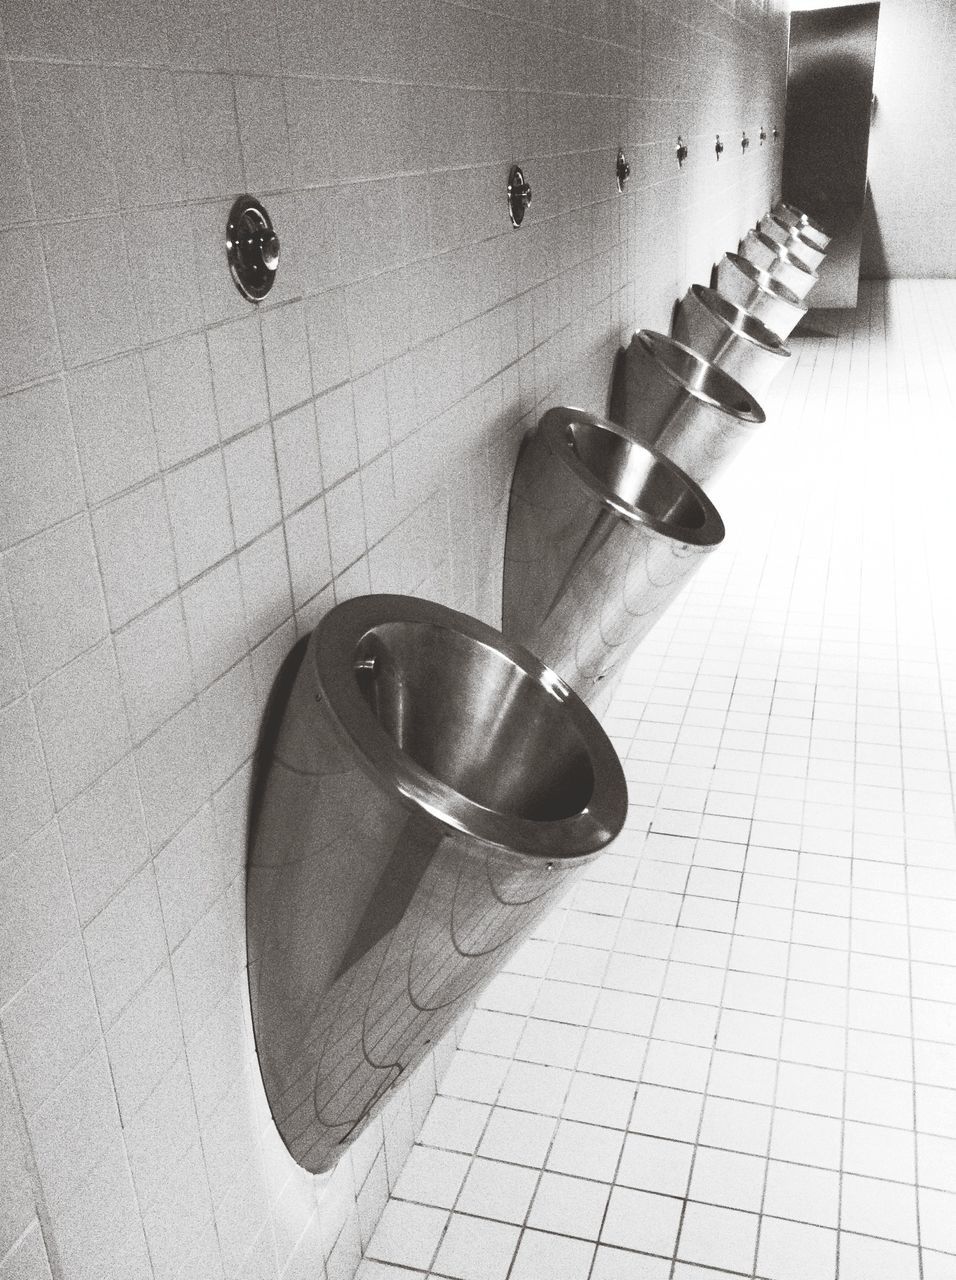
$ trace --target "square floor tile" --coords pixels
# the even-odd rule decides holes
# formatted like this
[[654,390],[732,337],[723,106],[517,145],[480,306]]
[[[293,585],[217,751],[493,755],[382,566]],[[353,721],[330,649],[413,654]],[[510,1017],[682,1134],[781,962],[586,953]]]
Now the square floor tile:
[[686,1206],[676,1253],[682,1260],[707,1264],[733,1271],[745,1273],[752,1268],[757,1237],[758,1215],[738,1210],[701,1204],[689,1200]]
[[527,1220],[529,1226],[536,1229],[596,1240],[600,1232],[609,1192],[607,1185],[553,1172],[545,1172],[541,1177]]
[[453,1213],[450,1218],[433,1265],[435,1271],[458,1280],[505,1280],[520,1236],[519,1227]]

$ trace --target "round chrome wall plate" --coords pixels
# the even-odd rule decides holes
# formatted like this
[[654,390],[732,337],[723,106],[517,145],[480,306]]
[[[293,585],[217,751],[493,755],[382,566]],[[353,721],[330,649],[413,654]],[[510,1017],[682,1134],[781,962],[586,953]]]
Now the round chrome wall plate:
[[280,244],[267,209],[251,195],[243,195],[236,200],[228,217],[226,231],[226,244],[227,258],[234,283],[241,294],[251,302],[258,302],[265,298],[273,286],[279,262]]

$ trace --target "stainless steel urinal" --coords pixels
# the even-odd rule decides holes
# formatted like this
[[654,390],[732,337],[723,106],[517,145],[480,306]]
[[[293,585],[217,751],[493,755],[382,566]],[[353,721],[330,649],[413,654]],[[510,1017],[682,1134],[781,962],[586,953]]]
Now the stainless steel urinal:
[[802,299],[806,298],[818,280],[818,275],[786,250],[761,232],[750,230],[741,242],[739,248],[740,254],[784,284]]
[[582,700],[532,654],[479,621],[436,604],[401,596],[381,595],[356,598],[337,606],[319,623],[287,675],[277,733],[260,748],[263,776],[254,818],[247,884],[249,976],[254,1029],[265,1088],[278,1130],[296,1161],[314,1173],[329,1169],[382,1105],[391,1086],[419,1062],[589,862],[620,832],[627,810],[626,782],[612,744]]
[[690,288],[678,307],[673,326],[673,337],[731,376],[758,400],[762,397],[780,370],[786,366],[791,354],[789,348],[760,320],[713,289],[696,284]]
[[759,220],[758,230],[784,248],[812,271],[818,271],[826,256],[826,252],[813,244],[798,228],[787,225],[780,221],[772,214],[767,214]]
[[709,552],[723,540],[724,526],[712,502],[686,474],[660,453],[631,439],[611,423],[579,410],[563,407],[550,409],[523,442],[512,483],[505,550],[502,629],[561,675],[595,711],[604,709],[631,653]]
[[827,249],[832,239],[823,226],[803,211],[792,205],[781,201],[774,205],[772,211],[773,215],[786,224],[798,227],[805,238],[822,250]]
[[634,336],[625,354],[613,414],[627,434],[666,455],[699,484],[706,484],[734,455],[757,427],[765,422],[765,412],[744,387],[726,373],[683,344],[655,331],[643,330]]
[[807,311],[807,306],[793,291],[745,258],[729,252],[718,262],[716,274],[717,291],[757,318],[782,340],[786,340]]

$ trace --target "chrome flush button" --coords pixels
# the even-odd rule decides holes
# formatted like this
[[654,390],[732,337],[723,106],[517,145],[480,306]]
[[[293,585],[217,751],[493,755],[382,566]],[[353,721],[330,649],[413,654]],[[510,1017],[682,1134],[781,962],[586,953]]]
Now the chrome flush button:
[[226,231],[226,251],[231,274],[237,288],[244,297],[253,302],[261,301],[271,290],[279,264],[280,244],[269,214],[261,203],[250,195],[243,195],[236,200],[229,214]]

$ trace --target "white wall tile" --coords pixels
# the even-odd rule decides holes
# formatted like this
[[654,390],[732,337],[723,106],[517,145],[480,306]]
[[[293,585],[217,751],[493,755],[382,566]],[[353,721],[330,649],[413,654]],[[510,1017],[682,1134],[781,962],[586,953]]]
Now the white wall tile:
[[180,73],[175,76],[174,83],[185,158],[188,194],[193,200],[240,193],[243,187],[241,152],[232,86],[228,77]]
[[144,0],[132,0],[131,4],[123,0],[89,0],[89,11],[93,26],[94,46],[98,56],[106,62],[116,62],[142,65],[164,63],[169,55],[160,12]]
[[247,634],[250,643],[258,643],[292,615],[289,573],[282,530],[273,530],[239,552],[239,568]]
[[195,684],[198,690],[206,688],[244,655],[246,649],[245,620],[237,557],[232,556],[191,584],[182,592],[182,601]]
[[293,598],[296,607],[304,604],[314,596],[331,580],[332,572],[328,531],[326,522],[325,503],[319,499],[296,512],[286,523],[286,533]]
[[165,481],[167,502],[180,583],[186,582],[231,552],[234,546],[227,485],[222,455],[218,449],[167,475]]
[[0,164],[8,179],[8,185],[1,199],[0,208],[5,223],[30,221],[35,215],[33,200],[26,164],[24,144],[16,106],[9,79],[5,75],[0,85]]
[[296,302],[265,312],[262,318],[262,338],[265,360],[270,409],[273,414],[277,414],[312,397],[312,387],[307,334],[304,311],[301,303]]
[[200,288],[192,238],[187,229],[175,253],[169,252],[165,237],[169,216],[164,208],[126,210],[122,218],[129,258],[134,299],[141,342],[146,343],[160,341],[199,327],[202,319]]
[[[105,1037],[120,1113],[127,1131],[132,1127],[129,1123],[184,1051],[181,1022],[170,965],[165,963],[133,998],[109,1029]],[[185,1090],[186,1101],[191,1103],[191,1091]],[[126,1143],[131,1146],[129,1135]]]
[[130,349],[138,343],[137,319],[122,221],[117,216],[49,226],[43,233],[44,250],[64,363],[72,367]]
[[85,952],[78,936],[55,955],[0,1013],[0,1021],[21,1103],[28,1114],[35,1112],[69,1073],[100,1040],[101,1030]]
[[[106,68],[103,73],[103,99],[107,133],[118,185],[120,201],[124,206],[181,201],[185,195],[185,174],[172,76],[166,70]],[[179,248],[170,246],[171,252],[178,253]]]
[[351,390],[350,386],[343,386],[320,397],[315,402],[323,475],[326,485],[330,486],[357,468],[359,461],[358,447]]
[[113,627],[118,628],[156,603],[176,587],[176,570],[163,487],[158,480],[132,493],[112,500],[94,513],[93,521],[108,610]]
[[100,1042],[66,1078],[28,1122],[29,1133],[40,1179],[48,1204],[60,1210],[66,1207],[85,1178],[115,1145],[119,1135],[119,1119],[105,1050]]
[[280,518],[280,500],[276,466],[276,452],[271,425],[265,425],[224,446],[224,457],[236,543],[243,546],[278,523]]
[[364,512],[361,481],[359,474],[354,474],[326,492],[325,499],[333,573],[338,574],[366,551]]
[[265,421],[269,415],[261,336],[258,319],[254,315],[209,331],[208,338],[220,431],[223,439],[229,439],[244,429]]
[[98,502],[148,478],[156,472],[158,464],[142,358],[137,353],[72,372],[65,380],[87,494],[91,502]]
[[169,947],[174,950],[218,896],[223,886],[223,864],[218,842],[218,834],[211,805],[207,805],[168,843],[155,860],[155,871]]
[[260,192],[288,188],[291,184],[291,161],[282,82],[280,78],[266,78],[258,76],[237,76],[234,81],[239,129],[247,185],[252,190]]
[[218,430],[212,392],[208,350],[204,336],[191,335],[145,352],[145,363],[160,460],[163,467],[169,467],[202,453],[218,440]]
[[82,482],[65,395],[60,382],[49,382],[0,400],[0,442],[2,469],[11,491],[18,495],[17,502],[3,505],[0,521],[0,537],[5,547],[79,511],[83,505]]
[[0,558],[0,706],[6,706],[24,693],[27,687],[26,674],[15,620],[6,581],[4,561]]
[[0,325],[0,350],[3,358],[0,385],[10,387],[56,372],[61,360],[55,327],[40,238],[35,229],[23,227],[6,230],[0,236],[0,253],[9,267],[9,305],[5,307]]
[[0,866],[2,881],[3,914],[0,922],[3,931],[5,963],[0,988],[0,998],[5,1002],[17,993],[24,984],[34,977],[65,941],[75,939],[77,926],[76,912],[58,830],[52,822],[36,834],[18,853],[8,856]]
[[170,719],[137,750],[137,768],[140,784],[146,825],[152,848],[157,851],[199,808],[210,790],[208,769],[198,706],[193,702]]
[[127,757],[59,813],[59,823],[65,855],[81,924],[86,924],[95,917],[147,858],[149,852],[136,773],[131,759]]
[[39,62],[22,62],[13,65],[14,90],[19,108],[38,217],[45,219],[108,212],[118,207],[116,182],[108,151],[100,95],[100,72],[92,66],[70,66]]
[[11,603],[17,623],[25,668],[29,681],[35,683],[57,670],[102,639],[107,630],[99,570],[88,517],[82,516],[65,522],[19,545],[7,555],[6,564]]
[[167,957],[168,949],[154,866],[147,863],[84,929],[84,937],[97,1003],[104,1026],[108,1027]]
[[114,636],[114,643],[121,684],[128,712],[133,739],[138,742],[146,738],[193,697],[194,683],[181,596],[172,596],[155,608],[140,616]]
[[314,405],[309,403],[282,415],[273,422],[273,430],[283,513],[288,515],[319,495],[324,490]]

